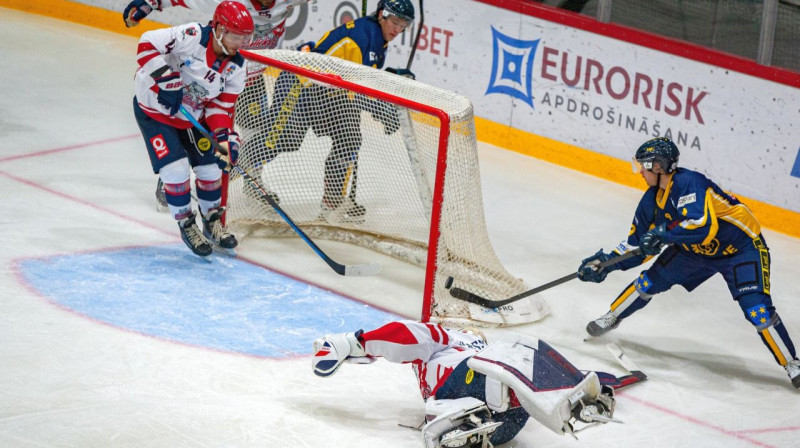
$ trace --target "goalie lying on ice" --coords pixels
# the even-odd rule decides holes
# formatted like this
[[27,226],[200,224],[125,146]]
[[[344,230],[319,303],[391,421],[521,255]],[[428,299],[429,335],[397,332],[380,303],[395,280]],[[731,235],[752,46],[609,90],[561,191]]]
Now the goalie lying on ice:
[[615,404],[613,390],[646,379],[640,372],[621,377],[601,372],[581,372],[545,341],[518,335],[513,339],[496,342],[489,346],[481,335],[428,323],[399,321],[389,323],[375,330],[325,336],[314,341],[312,367],[315,374],[324,377],[333,375],[343,363],[373,363],[379,356],[396,363],[410,363],[418,379],[425,406],[426,420],[421,427],[425,448],[452,447],[487,447],[508,442],[515,437],[531,417],[558,434],[573,433],[590,425],[612,421]]

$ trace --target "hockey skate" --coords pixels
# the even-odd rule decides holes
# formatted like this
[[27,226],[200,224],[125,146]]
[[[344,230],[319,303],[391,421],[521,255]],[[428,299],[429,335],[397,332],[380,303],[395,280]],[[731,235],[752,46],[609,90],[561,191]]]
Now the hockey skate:
[[155,192],[156,202],[157,200],[156,209],[159,212],[163,212],[169,210],[163,183],[159,176],[159,178],[157,183],[157,187]]
[[359,336],[364,333],[362,329],[354,333],[350,333],[331,335],[327,335],[314,341],[313,348],[312,369],[317,376],[325,377],[333,375],[338,369],[343,362],[358,363],[364,364],[374,362],[375,358],[370,357],[366,354],[362,345],[358,340]]
[[571,433],[574,434],[589,427],[610,422],[621,423],[621,421],[614,419],[613,415],[615,408],[615,402],[613,388],[606,386],[602,386],[601,392],[596,399],[587,401],[583,398],[578,398],[571,411],[572,417],[568,423]]
[[612,311],[609,312],[591,322],[587,325],[586,330],[590,336],[595,337],[601,336],[617,327],[621,321],[614,315]]
[[352,198],[348,196],[342,200],[336,201],[323,198],[321,205],[321,211],[318,217],[319,220],[331,223],[336,222],[359,224],[365,223],[366,208],[358,203]]
[[238,244],[238,242],[233,234],[228,233],[226,227],[222,225],[221,220],[225,210],[224,206],[219,208],[210,210],[202,217],[203,227],[203,234],[210,243],[216,248],[227,255],[232,256],[236,255],[234,249]]
[[319,221],[328,222],[334,222],[336,215],[336,210],[337,210],[336,206],[329,204],[323,197],[320,207],[320,212],[317,218]]
[[188,248],[195,254],[203,258],[210,256],[213,250],[211,245],[202,234],[196,223],[196,217],[195,213],[193,213],[178,222],[182,239]]
[[503,423],[494,421],[491,417],[491,413],[486,403],[473,397],[463,397],[458,399],[450,399],[438,400],[431,398],[426,401],[426,421],[421,431],[426,448],[470,448],[475,447],[488,448],[493,446],[489,439]]
[[467,415],[459,426],[441,436],[440,443],[441,447],[454,448],[469,448],[473,447],[488,448],[492,448],[493,446],[490,441],[490,437],[503,422],[496,422],[490,418],[488,410],[481,413],[475,413]]
[[800,389],[800,360],[796,359],[788,362],[784,367],[788,375],[791,380],[794,387]]
[[344,201],[342,205],[343,209],[343,213],[342,217],[345,222],[348,222],[360,224],[364,222],[366,213],[366,208],[362,205],[357,203],[354,197],[348,196]]

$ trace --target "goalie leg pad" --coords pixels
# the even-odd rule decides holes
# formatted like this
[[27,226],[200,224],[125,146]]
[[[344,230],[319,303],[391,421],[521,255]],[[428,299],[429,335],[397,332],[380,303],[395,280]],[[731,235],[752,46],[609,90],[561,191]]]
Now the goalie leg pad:
[[525,336],[519,336],[515,339],[495,343],[471,358],[468,362],[469,367],[476,371],[507,385],[514,391],[522,406],[529,415],[556,433],[561,434],[574,432],[575,421],[589,422],[601,422],[610,421],[613,415],[614,401],[611,389],[603,390],[596,373],[590,372],[585,375],[570,363],[559,353],[543,341]]

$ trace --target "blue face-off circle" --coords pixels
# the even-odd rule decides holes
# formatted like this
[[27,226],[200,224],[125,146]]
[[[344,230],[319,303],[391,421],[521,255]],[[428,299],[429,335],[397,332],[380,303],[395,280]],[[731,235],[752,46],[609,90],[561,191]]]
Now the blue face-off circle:
[[375,328],[399,317],[395,315],[238,259],[214,255],[211,263],[194,256],[182,244],[67,255],[20,261],[21,275],[32,287],[50,300],[77,313],[117,327],[172,341],[219,350],[268,357],[284,357],[309,354],[313,340],[325,334]]

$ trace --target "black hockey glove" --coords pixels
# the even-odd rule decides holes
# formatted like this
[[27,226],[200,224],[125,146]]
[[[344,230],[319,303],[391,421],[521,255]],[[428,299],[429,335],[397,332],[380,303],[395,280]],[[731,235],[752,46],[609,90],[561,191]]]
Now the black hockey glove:
[[215,138],[218,144],[228,150],[228,154],[223,154],[218,151],[215,151],[216,164],[223,170],[227,172],[233,166],[237,164],[239,153],[240,141],[238,133],[234,131],[222,128],[215,133]]
[[399,129],[400,125],[398,114],[398,110],[393,105],[386,103],[382,103],[376,112],[373,112],[373,117],[380,121],[384,126],[384,133],[387,135],[392,135]]
[[415,74],[408,69],[390,67],[385,69],[388,72],[412,79],[416,79]]
[[381,122],[384,126],[384,133],[387,135],[393,135],[400,127],[398,112],[397,108],[391,103],[385,102],[363,95],[357,95],[357,102],[360,109],[370,113],[374,119]]
[[660,253],[664,244],[664,238],[667,232],[666,224],[662,224],[645,233],[640,240],[640,247],[642,254],[647,256],[656,255]]
[[155,71],[152,76],[158,86],[157,101],[162,105],[168,109],[170,115],[175,115],[179,110],[182,103],[183,93],[183,86],[179,72],[173,72],[169,67],[165,66]]
[[134,27],[153,10],[161,10],[160,0],[134,0],[128,4],[123,13],[123,17],[126,27]]
[[609,272],[611,272],[617,269],[616,265],[613,265],[602,268],[597,267],[597,265],[610,259],[613,255],[604,253],[602,249],[593,255],[583,260],[578,270],[578,277],[581,281],[599,283],[605,280]]

